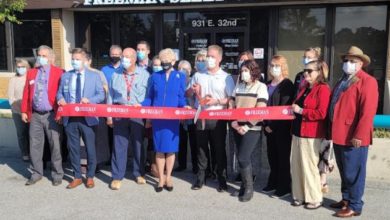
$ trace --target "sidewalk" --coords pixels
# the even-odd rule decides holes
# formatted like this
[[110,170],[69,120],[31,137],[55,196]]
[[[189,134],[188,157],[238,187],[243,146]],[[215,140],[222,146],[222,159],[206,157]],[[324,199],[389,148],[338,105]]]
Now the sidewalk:
[[[139,186],[127,176],[120,191],[111,191],[108,186],[110,179],[110,172],[107,170],[97,175],[95,189],[86,189],[83,185],[70,191],[65,188],[71,177],[71,171],[66,168],[66,177],[61,186],[53,187],[47,178],[50,174],[46,171],[46,177],[35,185],[26,187],[24,183],[29,175],[27,168],[28,164],[21,161],[17,147],[0,147],[0,219],[149,219],[267,219],[337,219],[331,215],[335,212],[328,208],[329,204],[340,199],[340,183],[337,171],[332,174],[329,181],[330,193],[325,196],[323,208],[311,211],[290,206],[290,197],[285,200],[274,199],[260,192],[265,183],[267,173],[263,170],[256,181],[254,198],[250,202],[242,203],[228,193],[218,193],[216,189],[217,183],[213,181],[208,181],[206,186],[197,192],[190,189],[194,177],[190,171],[182,173],[175,173],[173,192],[156,193],[153,187],[156,181],[148,176],[148,184]],[[390,215],[390,206],[387,201],[390,196],[390,186],[389,182],[377,180],[368,180],[365,194],[365,205],[362,216],[353,219],[388,219]],[[230,192],[239,185],[230,183]]]

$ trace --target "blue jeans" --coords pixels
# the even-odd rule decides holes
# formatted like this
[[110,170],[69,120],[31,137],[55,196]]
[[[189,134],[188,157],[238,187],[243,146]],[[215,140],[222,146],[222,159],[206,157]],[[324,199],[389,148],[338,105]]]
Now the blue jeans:
[[142,119],[131,119],[123,118],[121,119],[113,119],[114,126],[113,130],[114,138],[114,145],[112,157],[111,161],[112,171],[112,178],[115,180],[123,180],[126,170],[128,151],[129,145],[132,149],[133,155],[133,168],[132,175],[135,177],[144,176],[145,156],[145,151],[143,148],[143,144],[144,128],[143,124]]
[[349,202],[349,208],[356,212],[361,212],[364,203],[362,199],[364,193],[365,185],[366,171],[366,167],[368,152],[368,146],[362,146],[358,148],[351,146],[345,146],[334,144],[334,148],[337,165],[338,166],[341,178],[341,185],[342,199]]

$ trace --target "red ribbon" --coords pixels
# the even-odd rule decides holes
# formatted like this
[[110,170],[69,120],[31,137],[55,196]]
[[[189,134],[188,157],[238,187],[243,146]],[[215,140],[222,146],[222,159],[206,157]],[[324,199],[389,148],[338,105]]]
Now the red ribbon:
[[[88,104],[66,104],[68,105],[58,107],[57,117],[69,116],[72,117],[103,117],[126,118],[162,119],[193,119],[197,110],[191,109],[163,107],[136,107],[121,105]],[[202,111],[198,119],[221,120],[257,120],[261,119],[266,120],[290,120],[294,119],[294,115],[291,106],[274,106],[270,107],[248,108],[233,109],[215,110]]]

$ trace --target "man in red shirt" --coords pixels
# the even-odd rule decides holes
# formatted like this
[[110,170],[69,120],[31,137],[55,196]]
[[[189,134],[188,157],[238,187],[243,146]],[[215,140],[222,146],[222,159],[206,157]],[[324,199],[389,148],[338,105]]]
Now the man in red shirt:
[[344,217],[359,216],[362,211],[363,203],[362,199],[365,186],[366,167],[368,151],[368,146],[372,144],[373,124],[373,119],[376,113],[378,100],[378,87],[376,79],[365,72],[362,68],[368,66],[370,62],[370,58],[366,55],[358,47],[352,46],[347,53],[341,56],[343,60],[343,76],[336,85],[332,93],[332,97],[329,112],[329,116],[331,123],[331,133],[334,146],[335,155],[341,178],[342,201],[330,205],[331,207],[340,209],[335,215],[338,217]]

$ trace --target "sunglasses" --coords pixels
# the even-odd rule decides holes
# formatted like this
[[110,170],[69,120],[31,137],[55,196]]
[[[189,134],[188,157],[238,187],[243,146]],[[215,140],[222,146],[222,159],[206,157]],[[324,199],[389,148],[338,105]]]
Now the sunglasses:
[[304,68],[303,73],[307,73],[310,74],[314,71],[318,71],[319,70],[309,69],[305,69]]
[[349,59],[344,59],[343,61],[344,63],[348,62],[353,63],[357,63],[358,61],[359,60]]

